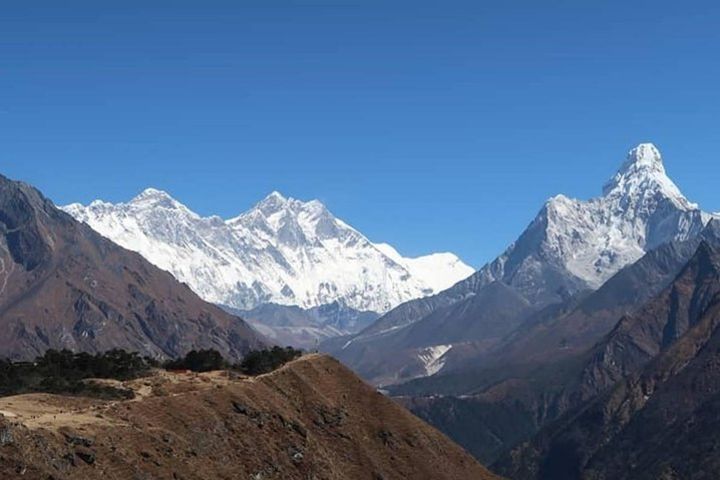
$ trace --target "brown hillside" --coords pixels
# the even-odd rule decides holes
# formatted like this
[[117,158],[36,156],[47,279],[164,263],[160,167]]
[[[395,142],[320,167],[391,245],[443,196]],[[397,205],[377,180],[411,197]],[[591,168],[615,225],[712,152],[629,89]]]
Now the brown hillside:
[[480,480],[496,478],[449,439],[373,389],[332,358],[310,354],[273,373],[255,378],[228,378],[227,373],[191,374],[158,372],[151,377],[126,383],[137,392],[134,401],[105,401],[47,395],[24,395],[0,399],[0,409],[6,417],[0,432],[0,478],[55,479],[299,479],[347,479]]
[[227,358],[238,359],[250,349],[262,346],[263,341],[244,321],[204,301],[166,272],[152,265],[137,254],[120,247],[58,209],[37,190],[24,183],[12,181],[0,175],[0,357],[31,359],[50,348],[94,352],[120,348],[156,357],[177,357],[194,348],[216,348]]

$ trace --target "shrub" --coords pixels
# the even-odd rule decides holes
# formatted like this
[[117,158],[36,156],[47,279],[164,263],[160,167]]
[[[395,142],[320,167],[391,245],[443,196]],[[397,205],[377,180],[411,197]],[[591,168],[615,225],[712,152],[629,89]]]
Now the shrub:
[[49,350],[42,356],[36,358],[35,362],[12,362],[8,360],[0,360],[0,395],[10,395],[33,392],[98,396],[109,398],[127,398],[133,392],[108,386],[100,386],[83,381],[89,378],[106,378],[120,380],[127,380],[145,376],[156,363],[148,358],[144,358],[135,353],[129,353],[118,348],[101,354],[75,353],[68,350]]
[[203,372],[227,368],[228,364],[219,352],[213,349],[194,351],[193,350],[187,353],[184,358],[170,361],[165,363],[164,367],[167,369],[185,369],[197,372]]
[[290,361],[294,360],[302,355],[302,351],[289,347],[284,348],[275,346],[269,349],[257,350],[249,352],[243,359],[241,363],[235,367],[243,373],[249,375],[259,375],[273,371]]

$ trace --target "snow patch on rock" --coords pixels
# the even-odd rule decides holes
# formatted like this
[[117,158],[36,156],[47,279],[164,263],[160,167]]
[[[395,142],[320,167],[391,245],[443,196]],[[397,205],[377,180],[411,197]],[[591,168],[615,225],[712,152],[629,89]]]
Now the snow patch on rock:
[[427,347],[420,350],[417,355],[424,367],[426,376],[431,376],[439,372],[445,366],[445,354],[452,349],[452,345],[434,345],[436,346]]

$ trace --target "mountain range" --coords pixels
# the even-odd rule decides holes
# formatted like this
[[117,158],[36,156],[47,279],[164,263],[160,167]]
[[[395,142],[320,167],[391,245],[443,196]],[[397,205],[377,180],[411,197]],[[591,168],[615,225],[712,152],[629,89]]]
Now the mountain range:
[[[94,352],[120,347],[158,358],[176,357],[191,348],[215,348],[228,358],[240,358],[249,350],[280,341],[308,346],[324,338],[321,348],[333,354],[384,393],[455,440],[485,465],[513,480],[712,479],[719,468],[717,432],[720,394],[720,323],[720,218],[686,199],[668,176],[660,152],[650,143],[633,148],[597,198],[585,201],[559,196],[549,199],[526,229],[502,255],[463,279],[469,268],[449,253],[407,260],[388,244],[375,244],[332,215],[318,201],[302,202],[273,193],[245,214],[229,220],[200,217],[162,191],[149,189],[126,204],[69,205],[61,211],[31,186],[0,177],[0,321],[0,354],[25,359],[53,347]],[[322,455],[335,458],[340,442],[359,449],[354,437],[369,439],[377,427],[379,443],[368,444],[377,459],[343,457],[335,460],[362,473],[384,470],[392,478],[445,470],[413,456],[414,438],[387,432],[405,428],[414,422],[392,423],[392,401],[374,402],[371,389],[328,358],[314,355],[304,362],[247,385],[267,384],[275,412],[286,411],[286,399],[298,397],[292,411],[309,413]],[[467,471],[490,475],[418,422],[425,438],[450,454],[449,478],[463,478]],[[313,416],[319,404],[330,404],[337,413],[359,399],[362,405],[347,414]],[[208,416],[226,415],[215,407],[223,385],[217,385]],[[13,468],[27,452],[19,452],[0,468]],[[301,468],[280,454],[282,469]],[[114,244],[113,237],[133,244],[135,252]],[[383,416],[370,422],[362,419],[369,411]],[[286,448],[267,444],[271,456]],[[213,302],[204,301],[192,290],[202,290]],[[282,444],[288,422],[279,421]],[[243,407],[235,411],[246,416],[256,408]],[[180,283],[183,274],[194,286]]]
[[[325,346],[422,418],[439,428],[500,474],[516,480],[687,479],[713,478],[718,469],[716,432],[717,400],[717,325],[720,285],[720,219],[686,200],[666,175],[659,152],[647,144],[632,150],[618,172],[605,186],[602,197],[585,202],[557,197],[551,198],[521,237],[500,258],[445,292],[399,306],[359,334],[326,342]],[[520,277],[489,274],[509,271],[523,272]],[[613,254],[598,254],[597,244],[604,244]],[[565,210],[557,208],[557,203],[575,205]]]
[[720,251],[717,243],[711,244],[703,241],[694,255],[669,286],[635,313],[621,319],[611,332],[589,351],[580,374],[581,388],[593,390],[597,395],[585,395],[589,401],[577,403],[555,421],[548,424],[529,442],[521,445],[498,462],[498,468],[512,478],[559,480],[580,478],[637,479],[676,478],[690,479],[711,478],[720,467],[720,459],[713,453],[720,446],[716,434],[720,384],[717,366],[720,337]]
[[[658,149],[653,144],[641,144],[631,150],[615,175],[604,185],[602,195],[588,201],[571,199],[561,195],[549,199],[528,227],[504,253],[469,277],[439,294],[410,301],[391,310],[359,334],[328,340],[322,347],[349,365],[366,378],[378,384],[392,384],[440,372],[454,354],[471,349],[474,356],[492,351],[502,345],[504,338],[543,318],[556,316],[558,308],[567,308],[585,295],[596,290],[623,268],[637,261],[648,252],[662,245],[696,238],[713,216],[686,199],[668,176]],[[583,340],[592,341],[607,332],[601,328]]]
[[269,336],[304,346],[315,339],[356,332],[383,313],[406,301],[441,291],[473,273],[472,269],[451,253],[439,253],[417,258],[404,258],[389,244],[375,244],[349,225],[336,217],[319,201],[302,202],[273,192],[249,210],[229,220],[198,215],[163,191],[149,188],[127,203],[113,204],[97,200],[86,206],[77,203],[62,207],[65,211],[125,248],[138,252],[155,265],[171,273],[179,280],[187,284],[205,300],[228,307],[250,319]]
[[138,254],[120,247],[62,211],[30,185],[0,176],[0,347],[0,356],[16,359],[32,359],[49,349],[98,352],[116,348],[122,348],[156,358],[174,358],[192,349],[215,348],[228,358],[239,359],[250,350],[268,344],[245,321],[203,300],[168,273],[154,266]]
[[[22,393],[0,399],[0,477],[5,478],[240,478],[351,478],[398,479],[402,478],[491,479],[495,477],[453,442],[369,386],[335,360],[322,355],[306,355],[271,373],[250,378],[231,370],[201,373],[151,368],[136,378],[127,364],[115,363],[117,377],[86,379],[81,389],[57,387],[69,383],[63,361],[91,362],[94,357],[70,352],[104,352],[119,348],[158,360],[181,357],[192,350],[212,349],[231,362],[243,359],[250,352],[270,345],[243,320],[200,298],[188,287],[135,252],[123,248],[61,210],[30,185],[0,176],[0,349],[2,376],[12,383],[38,365],[27,361],[12,364],[6,359],[31,360],[49,350],[67,350],[50,355],[49,374],[41,383],[42,391],[64,393]],[[158,365],[134,354],[125,356],[149,365]],[[123,358],[115,352],[102,358]]]

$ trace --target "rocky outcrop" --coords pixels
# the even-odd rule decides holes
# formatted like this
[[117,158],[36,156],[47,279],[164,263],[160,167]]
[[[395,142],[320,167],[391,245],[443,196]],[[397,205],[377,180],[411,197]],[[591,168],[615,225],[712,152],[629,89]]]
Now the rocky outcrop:
[[533,441],[519,447],[498,464],[502,472],[516,479],[640,479],[673,478],[701,479],[720,468],[716,455],[704,455],[720,447],[715,434],[718,428],[717,403],[720,398],[720,327],[720,250],[703,241],[694,256],[670,287],[634,315],[626,317],[595,349],[581,376],[580,392],[589,399],[540,431]]

